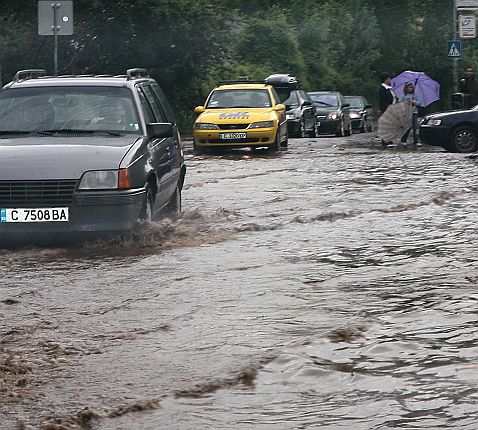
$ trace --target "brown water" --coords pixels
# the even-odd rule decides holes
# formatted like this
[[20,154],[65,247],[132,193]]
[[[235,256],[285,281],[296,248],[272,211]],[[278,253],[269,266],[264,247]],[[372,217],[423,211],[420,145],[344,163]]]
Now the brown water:
[[426,147],[410,150],[372,146],[369,134],[340,138],[291,139],[289,150],[276,155],[262,152],[234,151],[221,155],[187,156],[188,174],[183,195],[184,213],[181,219],[148,225],[127,239],[65,248],[27,248],[3,251],[0,263],[0,429],[181,429],[475,429],[478,410],[478,291],[478,271],[476,261],[478,194],[478,166],[475,159]]

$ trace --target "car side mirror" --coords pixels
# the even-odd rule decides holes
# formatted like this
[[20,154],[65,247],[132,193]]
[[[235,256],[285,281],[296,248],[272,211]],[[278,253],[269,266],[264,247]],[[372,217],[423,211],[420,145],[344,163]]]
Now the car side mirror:
[[302,105],[305,106],[311,106],[312,104],[310,101],[306,100],[305,100]]
[[195,113],[199,114],[204,112],[205,111],[205,107],[203,106],[197,106],[194,110]]
[[281,111],[286,110],[286,106],[283,104],[278,104],[273,107],[274,112],[275,111]]
[[147,123],[146,126],[147,136],[151,138],[164,138],[173,137],[174,132],[173,131],[173,125],[170,123]]

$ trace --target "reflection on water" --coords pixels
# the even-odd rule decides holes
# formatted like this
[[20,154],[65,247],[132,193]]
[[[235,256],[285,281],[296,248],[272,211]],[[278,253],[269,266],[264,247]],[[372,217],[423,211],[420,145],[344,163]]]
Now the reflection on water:
[[87,429],[310,429],[476,429],[478,368],[476,266],[477,165],[468,157],[431,151],[385,150],[354,144],[354,136],[348,140],[330,139],[337,146],[313,147],[329,139],[298,140],[278,156],[243,153],[188,158],[189,174],[183,196],[185,211],[180,219],[147,225],[126,239],[83,244],[73,248],[29,248],[5,251],[1,260],[0,313],[0,393],[5,400],[0,408],[0,424],[13,429],[19,425],[48,428]]

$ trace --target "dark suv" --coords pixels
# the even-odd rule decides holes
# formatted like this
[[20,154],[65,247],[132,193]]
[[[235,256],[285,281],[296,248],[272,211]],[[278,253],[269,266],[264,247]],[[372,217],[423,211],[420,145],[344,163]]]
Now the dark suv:
[[273,74],[265,79],[265,83],[272,85],[275,89],[279,96],[280,102],[286,106],[286,111],[288,134],[292,137],[304,137],[308,136],[313,137],[317,136],[316,113],[312,101],[306,92],[300,88],[300,85],[296,78],[288,74]]
[[12,82],[4,86],[0,93],[0,235],[41,233],[108,232],[131,230],[140,221],[150,221],[159,213],[170,215],[181,211],[181,194],[186,170],[176,120],[169,104],[162,90],[145,69],[130,69],[123,75],[46,76],[44,70],[28,70],[17,72]]
[[334,134],[337,136],[349,136],[352,131],[352,126],[350,116],[350,104],[346,101],[344,97],[340,92],[332,91],[317,91],[308,93],[316,109],[317,127],[320,134]]

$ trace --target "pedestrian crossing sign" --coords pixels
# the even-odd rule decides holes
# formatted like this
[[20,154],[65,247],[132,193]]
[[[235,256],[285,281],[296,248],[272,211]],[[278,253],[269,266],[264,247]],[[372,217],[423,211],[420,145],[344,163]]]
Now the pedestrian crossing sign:
[[461,57],[461,40],[449,40],[447,43],[447,48],[448,58],[453,59],[460,59]]

